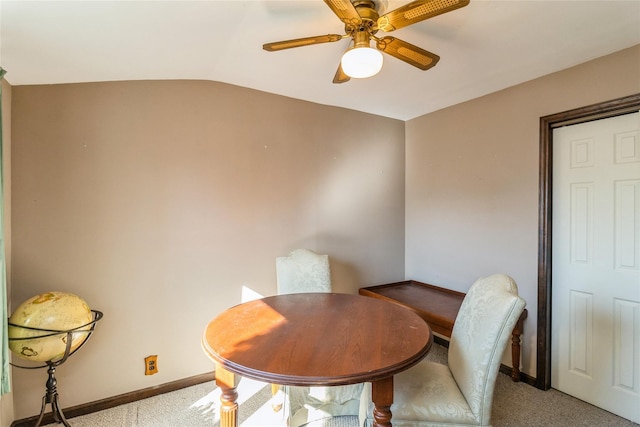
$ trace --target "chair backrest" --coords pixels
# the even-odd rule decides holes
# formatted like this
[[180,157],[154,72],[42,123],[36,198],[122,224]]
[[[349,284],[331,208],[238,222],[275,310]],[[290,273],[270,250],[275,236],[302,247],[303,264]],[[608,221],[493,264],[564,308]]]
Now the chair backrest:
[[525,301],[519,297],[516,282],[510,277],[501,273],[484,278],[478,279],[471,287],[464,299],[457,316],[452,332],[448,354],[448,365],[459,387],[480,425],[489,425],[494,389],[503,354],[513,329],[525,306]]
[[330,269],[328,255],[318,254],[310,250],[304,249],[296,249],[287,256],[276,258],[277,287],[277,294],[283,294],[309,292],[331,292]]

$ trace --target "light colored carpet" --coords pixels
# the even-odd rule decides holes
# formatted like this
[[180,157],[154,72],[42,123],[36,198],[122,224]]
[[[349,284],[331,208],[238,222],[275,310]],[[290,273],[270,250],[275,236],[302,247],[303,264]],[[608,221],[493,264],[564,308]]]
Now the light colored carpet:
[[[523,383],[514,383],[507,375],[499,374],[495,390],[492,423],[494,427],[539,427],[543,426],[562,427],[568,426],[603,427],[639,427],[639,425],[555,390],[542,391]],[[212,381],[180,390],[94,413],[70,419],[71,427],[204,427],[219,426],[219,415],[218,411],[220,392]],[[270,386],[256,381],[243,379],[238,387],[239,403],[239,425],[246,427],[287,427],[282,411],[276,413],[272,411],[269,401],[271,395]],[[358,427],[358,417],[334,417],[310,422],[306,427]],[[446,364],[446,349],[435,344],[427,359]],[[60,424],[51,424],[46,427],[54,427]]]

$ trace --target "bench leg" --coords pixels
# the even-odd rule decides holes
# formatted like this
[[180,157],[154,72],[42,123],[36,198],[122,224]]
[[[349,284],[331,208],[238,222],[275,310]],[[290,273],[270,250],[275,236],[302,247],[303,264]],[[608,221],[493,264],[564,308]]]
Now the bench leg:
[[511,377],[514,382],[520,382],[520,366],[521,344],[521,336],[523,333],[523,329],[524,321],[528,314],[527,310],[525,309],[518,320],[512,332],[512,372]]
[[520,334],[516,333],[515,328],[512,334],[512,370],[511,377],[513,382],[520,382],[520,368],[519,370],[520,362],[520,354],[521,350],[520,341]]

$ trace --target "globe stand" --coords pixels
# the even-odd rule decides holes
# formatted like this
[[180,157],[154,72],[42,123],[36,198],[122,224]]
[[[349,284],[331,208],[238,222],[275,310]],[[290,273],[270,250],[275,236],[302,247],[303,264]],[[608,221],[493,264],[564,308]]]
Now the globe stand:
[[61,423],[66,427],[71,427],[64,415],[59,405],[57,389],[57,381],[55,377],[55,367],[51,364],[48,369],[48,379],[46,383],[46,394],[43,396],[41,409],[39,417],[34,427],[39,427],[44,417],[46,405],[49,404],[51,405],[54,422]]
[[[96,324],[103,316],[102,312],[95,310],[91,310],[93,314],[93,320],[88,323],[72,329],[64,331],[28,327],[9,323],[10,326],[33,331],[42,332],[42,335],[33,336],[21,338],[10,338],[10,341],[31,340],[39,338],[45,338],[59,335],[66,334],[66,344],[65,351],[61,359],[46,361],[45,365],[32,367],[28,366],[22,366],[11,363],[12,366],[24,369],[38,369],[47,367],[48,377],[46,384],[46,392],[42,399],[41,411],[36,423],[33,427],[39,427],[44,418],[47,403],[51,405],[52,413],[54,422],[63,424],[66,427],[71,427],[59,405],[59,396],[57,390],[57,381],[55,377],[55,372],[56,368],[64,363],[67,359],[81,348],[86,343],[93,332]],[[86,334],[86,338],[75,349],[71,350],[74,334]]]

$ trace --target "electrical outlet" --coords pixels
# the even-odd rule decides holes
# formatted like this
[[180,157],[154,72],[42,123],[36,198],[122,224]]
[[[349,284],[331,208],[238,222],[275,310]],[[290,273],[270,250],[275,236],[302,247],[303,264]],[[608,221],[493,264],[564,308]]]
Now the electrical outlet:
[[157,373],[158,373],[158,365],[157,360],[158,356],[156,355],[151,355],[147,357],[145,357],[145,375],[153,375]]

